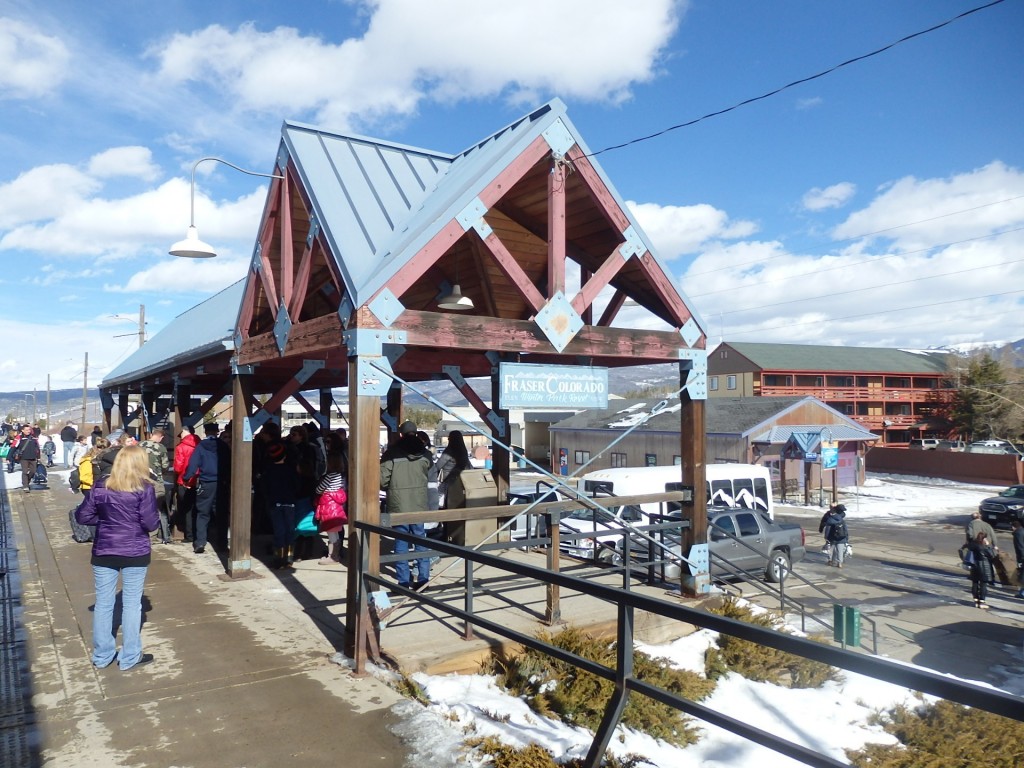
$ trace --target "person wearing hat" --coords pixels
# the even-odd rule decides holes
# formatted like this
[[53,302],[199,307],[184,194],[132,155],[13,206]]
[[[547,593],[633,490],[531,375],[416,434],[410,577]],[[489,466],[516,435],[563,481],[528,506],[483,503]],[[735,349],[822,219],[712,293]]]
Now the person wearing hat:
[[[386,494],[386,509],[389,514],[429,510],[428,479],[433,463],[429,450],[417,436],[417,427],[412,421],[403,421],[399,428],[399,439],[389,446],[382,458],[380,470],[380,487]],[[396,574],[398,583],[401,587],[420,589],[426,585],[430,575],[430,557],[415,558],[418,579],[412,583],[409,560],[396,561]],[[425,532],[424,524],[394,525],[396,531],[423,537]],[[395,554],[404,554],[410,550],[410,543],[395,539],[394,550]],[[414,550],[418,552],[426,550],[425,546],[416,544]]]
[[195,505],[196,511],[195,538],[193,542],[193,549],[196,554],[204,554],[212,524],[221,526],[218,543],[223,549],[227,539],[226,522],[217,518],[226,518],[228,509],[218,509],[224,492],[218,493],[220,485],[229,483],[230,461],[227,444],[218,439],[219,428],[216,422],[209,422],[204,425],[205,438],[199,442],[190,458],[184,476],[185,482],[197,480]]

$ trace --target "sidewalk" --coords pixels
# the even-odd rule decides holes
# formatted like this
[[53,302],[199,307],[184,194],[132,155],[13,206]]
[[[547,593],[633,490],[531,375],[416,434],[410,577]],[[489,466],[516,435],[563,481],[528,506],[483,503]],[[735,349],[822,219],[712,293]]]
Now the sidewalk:
[[[66,513],[79,499],[52,472],[50,489],[29,493],[0,491],[0,501],[10,512],[7,548],[16,544],[20,576],[22,641],[8,645],[13,629],[4,626],[5,650],[10,650],[16,679],[5,678],[2,738],[3,765],[13,768],[103,766],[224,768],[290,765],[400,766],[407,751],[388,729],[389,709],[401,697],[374,677],[354,678],[346,667],[328,661],[342,645],[343,629],[337,621],[324,621],[323,601],[305,592],[296,582],[256,565],[259,578],[235,582],[221,580],[223,569],[215,554],[196,556],[184,545],[155,545],[144,597],[143,646],[156,657],[153,664],[122,674],[115,665],[99,671],[90,664],[92,587],[89,545],[72,542]],[[343,605],[344,574],[338,569],[317,576],[334,582],[335,603]],[[0,475],[1,483],[20,482],[18,474]],[[31,699],[17,702],[22,686]]]

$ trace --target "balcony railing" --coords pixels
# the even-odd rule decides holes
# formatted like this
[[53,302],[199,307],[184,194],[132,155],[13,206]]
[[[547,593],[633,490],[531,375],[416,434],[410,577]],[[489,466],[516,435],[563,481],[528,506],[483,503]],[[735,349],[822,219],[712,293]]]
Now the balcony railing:
[[760,396],[813,396],[822,401],[831,403],[840,402],[910,402],[945,403],[951,401],[955,393],[953,389],[889,389],[878,387],[847,387],[841,388],[806,386],[774,386],[760,385]]

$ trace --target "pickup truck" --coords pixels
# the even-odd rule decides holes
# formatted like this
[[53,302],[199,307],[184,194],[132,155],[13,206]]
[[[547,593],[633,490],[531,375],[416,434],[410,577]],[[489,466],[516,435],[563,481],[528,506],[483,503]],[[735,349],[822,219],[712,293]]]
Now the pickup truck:
[[[803,559],[806,553],[804,531],[800,525],[776,523],[760,512],[744,508],[709,507],[708,539],[712,576],[729,576],[738,571],[762,573],[766,581],[778,583],[792,564]],[[669,561],[664,565],[664,578],[671,580],[679,577],[681,569],[680,562],[671,558],[679,555],[680,549],[678,536],[664,536],[665,550],[657,559]],[[631,553],[635,561],[647,561],[648,544],[635,536],[631,543]]]

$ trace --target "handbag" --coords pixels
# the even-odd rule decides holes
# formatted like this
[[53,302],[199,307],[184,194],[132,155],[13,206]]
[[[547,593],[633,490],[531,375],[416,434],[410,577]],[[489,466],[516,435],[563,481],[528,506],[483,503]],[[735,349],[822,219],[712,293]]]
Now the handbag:
[[8,456],[10,449],[10,445],[5,443],[0,448],[0,459],[5,458]]
[[295,503],[296,517],[297,521],[295,531],[298,536],[317,536],[319,533],[315,519],[315,513],[311,501],[308,497],[299,498]]
[[348,521],[345,505],[347,501],[347,492],[343,489],[327,491],[320,495],[315,513],[315,518],[319,532],[327,533],[340,531]]

